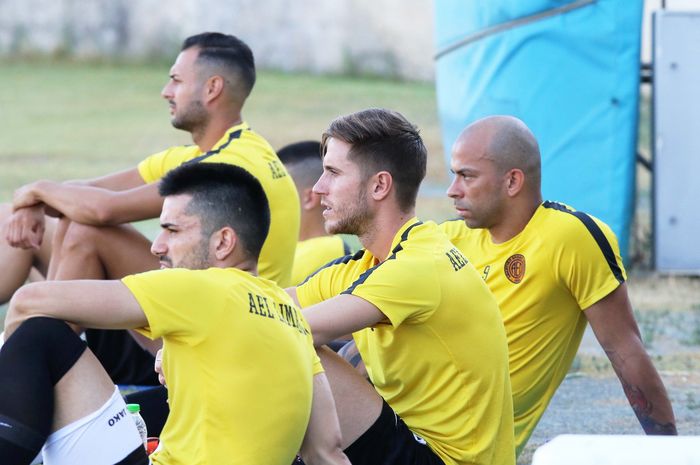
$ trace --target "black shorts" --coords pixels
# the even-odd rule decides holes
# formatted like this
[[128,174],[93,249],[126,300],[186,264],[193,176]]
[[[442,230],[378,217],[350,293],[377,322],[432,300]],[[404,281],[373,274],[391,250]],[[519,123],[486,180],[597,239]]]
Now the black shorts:
[[423,439],[413,433],[402,420],[395,413],[387,403],[383,402],[382,410],[379,417],[371,427],[344,451],[350,461],[354,465],[444,465],[443,461],[433,452]]
[[114,383],[121,385],[144,385],[159,386],[157,375],[154,370],[154,356],[140,346],[126,330],[105,330],[87,329],[85,333],[87,344],[103,366]]

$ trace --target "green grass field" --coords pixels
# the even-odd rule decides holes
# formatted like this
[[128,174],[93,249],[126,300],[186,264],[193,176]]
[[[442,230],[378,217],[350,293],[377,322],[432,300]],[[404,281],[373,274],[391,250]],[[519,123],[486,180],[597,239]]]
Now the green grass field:
[[[0,201],[8,200],[15,188],[29,181],[44,178],[60,180],[93,176],[132,167],[144,157],[171,145],[190,142],[189,135],[170,127],[167,103],[158,95],[168,76],[168,65],[117,65],[37,62],[27,63],[4,62],[0,64],[0,128]],[[444,166],[433,86],[427,83],[410,83],[369,79],[263,73],[259,74],[256,87],[244,110],[244,118],[276,147],[302,139],[318,138],[332,118],[371,106],[381,106],[399,110],[420,127],[430,152],[428,189],[443,188],[448,180]],[[445,206],[443,217],[449,214],[449,202],[442,202]],[[433,204],[425,211],[434,212]]]

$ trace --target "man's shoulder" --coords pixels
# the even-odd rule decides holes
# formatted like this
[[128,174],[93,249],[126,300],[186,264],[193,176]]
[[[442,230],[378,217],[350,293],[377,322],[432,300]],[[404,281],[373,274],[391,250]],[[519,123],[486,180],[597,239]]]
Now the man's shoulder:
[[574,242],[588,237],[598,240],[606,239],[609,240],[613,238],[614,234],[611,229],[606,223],[592,215],[582,211],[577,210],[570,206],[560,202],[546,201],[540,206],[540,210],[535,216],[536,221],[531,222],[533,230],[537,230],[538,233],[544,232],[548,235],[552,235],[562,241],[570,241]]
[[452,219],[448,219],[442,222],[437,225],[438,229],[444,233],[449,238],[461,236],[469,233],[469,229],[466,225],[463,219],[459,218],[454,218]]
[[433,273],[438,273],[441,268],[439,263],[451,257],[463,259],[461,253],[457,251],[456,245],[440,226],[431,221],[417,223],[406,231],[386,261],[396,261],[397,265],[391,267],[393,272],[400,270],[410,273],[414,273],[420,269],[424,276]]
[[242,151],[249,151],[270,156],[276,157],[275,151],[267,140],[261,135],[249,127],[246,126],[229,133],[229,139],[220,146],[219,150],[222,154],[239,153]]
[[454,244],[458,246],[462,246],[466,244],[472,244],[476,241],[482,242],[484,238],[489,237],[487,229],[475,229],[468,227],[463,219],[458,218],[456,219],[450,219],[438,224],[438,229],[447,236],[448,239]]

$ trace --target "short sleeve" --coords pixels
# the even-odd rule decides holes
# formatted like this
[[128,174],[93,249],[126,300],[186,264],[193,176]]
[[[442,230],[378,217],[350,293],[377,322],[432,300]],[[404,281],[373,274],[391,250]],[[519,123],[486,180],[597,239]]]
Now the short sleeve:
[[340,263],[337,260],[330,263],[317,271],[296,287],[297,297],[301,307],[304,308],[318,303],[340,294],[347,286],[347,284],[351,279],[344,264]]
[[365,272],[342,293],[360,297],[376,306],[390,321],[393,326],[397,327],[405,322],[412,323],[422,322],[429,318],[440,303],[441,297],[441,287],[438,281],[435,263],[427,257],[421,257],[410,259],[402,259],[399,254],[396,259],[389,259],[370,269]]
[[[202,306],[206,308],[220,308],[225,304],[215,300],[225,298],[221,293],[213,292],[207,292],[208,281],[195,272],[183,269],[167,269],[151,271],[125,277],[122,281],[134,296],[140,305],[148,321],[148,327],[136,329],[140,333],[152,339],[167,336],[180,339],[187,343],[194,345],[202,340],[202,335],[206,333],[206,328],[201,327],[207,319],[198,318],[199,314],[196,310]],[[196,302],[192,296],[197,296]]]
[[575,232],[569,230],[567,235],[566,246],[556,258],[559,263],[558,268],[559,277],[571,293],[582,310],[586,309],[608,295],[626,280],[626,273],[623,265],[617,240],[614,234],[607,225],[585,214],[577,213],[581,224],[576,224]]
[[187,147],[174,147],[152,155],[141,161],[137,167],[139,173],[145,183],[151,183],[159,180],[169,171],[184,162],[186,158],[182,156]]

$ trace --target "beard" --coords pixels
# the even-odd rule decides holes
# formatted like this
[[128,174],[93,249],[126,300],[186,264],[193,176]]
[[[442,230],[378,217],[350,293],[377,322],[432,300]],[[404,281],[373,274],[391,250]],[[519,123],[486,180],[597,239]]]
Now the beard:
[[200,100],[193,100],[187,104],[181,113],[175,113],[171,119],[171,125],[177,129],[184,130],[191,133],[198,129],[206,126],[209,118],[203,104]]
[[355,202],[351,203],[339,213],[340,218],[333,223],[326,223],[326,229],[329,234],[350,234],[358,236],[362,236],[367,230],[370,223],[373,218],[373,214],[370,210],[364,189],[360,189],[360,194]]
[[195,247],[186,254],[176,263],[171,262],[174,267],[180,268],[184,268],[192,270],[201,270],[210,268],[212,266],[209,253],[209,237],[202,237],[202,238],[197,247]]

